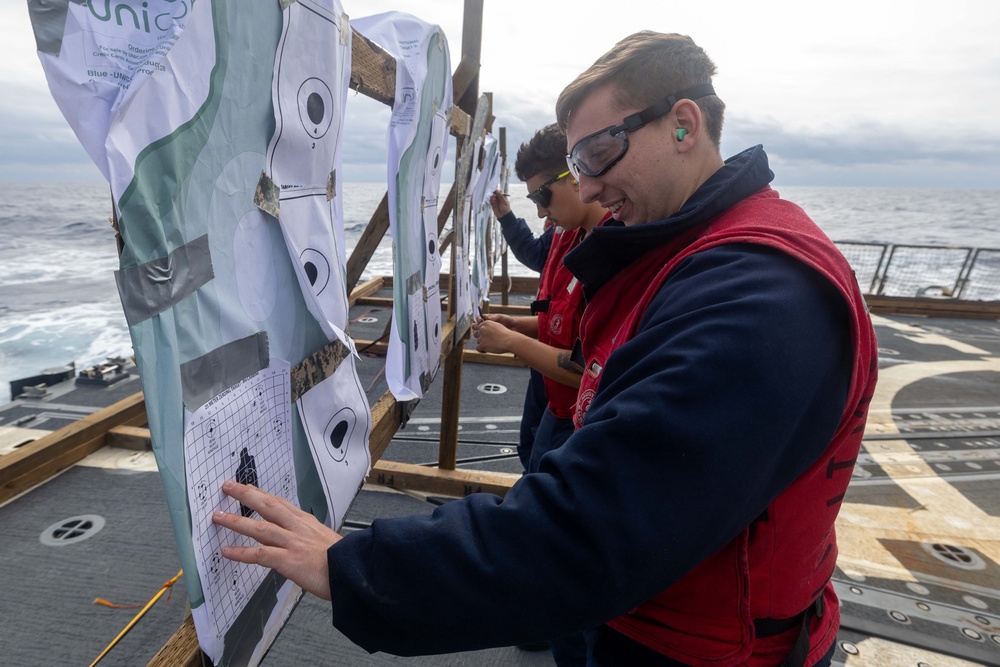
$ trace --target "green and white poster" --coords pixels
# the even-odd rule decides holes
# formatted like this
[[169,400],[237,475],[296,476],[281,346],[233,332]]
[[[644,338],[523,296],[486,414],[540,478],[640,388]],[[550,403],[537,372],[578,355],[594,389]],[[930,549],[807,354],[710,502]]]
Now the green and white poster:
[[222,559],[219,547],[246,539],[215,527],[210,518],[214,509],[250,513],[220,491],[222,480],[233,478],[287,498],[336,529],[369,470],[370,410],[355,368],[356,354],[348,337],[339,150],[351,66],[349,22],[338,0],[27,0],[39,53],[52,94],[86,150],[110,183],[122,242],[117,282],[143,384],[150,430],[201,647],[216,664],[257,664],[300,598],[301,590],[275,572]]

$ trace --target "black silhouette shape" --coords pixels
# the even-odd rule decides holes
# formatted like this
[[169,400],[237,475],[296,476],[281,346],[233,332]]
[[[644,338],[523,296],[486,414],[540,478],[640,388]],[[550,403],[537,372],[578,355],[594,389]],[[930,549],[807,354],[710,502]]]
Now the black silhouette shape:
[[[247,485],[258,486],[258,478],[254,456],[250,455],[247,448],[243,448],[240,457],[240,463],[235,476],[235,480],[239,483]],[[253,510],[240,503],[240,512],[245,517],[249,517],[253,514]]]

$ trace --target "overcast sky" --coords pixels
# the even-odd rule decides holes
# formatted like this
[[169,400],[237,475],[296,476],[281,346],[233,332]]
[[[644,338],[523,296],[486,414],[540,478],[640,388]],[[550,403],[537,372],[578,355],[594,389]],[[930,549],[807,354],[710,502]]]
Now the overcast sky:
[[[765,144],[780,185],[800,185],[1000,188],[1000,2],[993,0],[906,1],[844,0],[832,2],[716,0],[704,3],[617,0],[611,1],[485,0],[480,90],[494,93],[495,127],[506,126],[511,152],[538,128],[554,120],[554,101],[563,87],[619,39],[639,29],[687,33],[703,46],[719,67],[714,87],[728,106],[722,151],[727,156],[756,143]],[[0,1],[0,181],[42,182],[102,180],[52,101],[36,53],[25,0]],[[375,182],[384,179],[386,109],[352,92],[349,96],[343,173],[348,181]],[[342,0],[345,11],[354,18],[389,10],[404,11],[441,26],[449,40],[453,69],[461,57],[463,0]]]

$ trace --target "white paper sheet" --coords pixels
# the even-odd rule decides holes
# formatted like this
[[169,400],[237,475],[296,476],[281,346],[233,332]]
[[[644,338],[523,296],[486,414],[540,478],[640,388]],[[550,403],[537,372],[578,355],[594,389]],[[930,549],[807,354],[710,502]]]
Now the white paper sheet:
[[387,138],[387,162],[390,228],[394,249],[393,318],[386,364],[386,380],[393,395],[401,401],[421,398],[437,371],[440,362],[441,340],[441,306],[439,294],[440,256],[437,244],[437,202],[442,170],[449,139],[448,115],[452,102],[452,85],[447,41],[439,28],[404,13],[392,12],[354,20],[353,26],[362,34],[395,56],[397,63],[395,97]]
[[471,208],[472,212],[473,246],[471,285],[474,315],[477,319],[481,314],[481,304],[488,299],[490,282],[492,277],[494,255],[488,252],[491,224],[494,220],[489,200],[490,195],[499,186],[500,170],[499,144],[491,134],[487,134],[483,142],[484,162],[482,169],[477,171],[472,191]]
[[[45,29],[60,48],[38,53],[54,99],[90,156],[109,182],[128,182],[131,178],[130,159],[110,164],[107,143],[117,144],[115,150],[135,156],[136,150],[164,136],[151,126],[126,137],[108,135],[114,121],[126,108],[137,105],[140,110],[153,98],[157,99],[158,115],[171,119],[171,129],[191,118],[206,98],[211,67],[198,68],[205,76],[189,79],[184,91],[171,90],[174,79],[170,72],[176,67],[186,67],[171,53],[189,24],[199,26],[198,33],[185,39],[206,40],[205,23],[211,36],[210,6],[207,2],[194,3],[189,0],[147,0],[143,2],[117,2],[113,4],[95,2],[65,3],[65,26],[60,26],[55,16]],[[46,3],[31,0],[28,10],[39,13]],[[32,16],[37,37],[40,31],[37,18]],[[81,88],[87,90],[88,95],[79,95]]]
[[254,540],[220,528],[211,521],[212,514],[218,509],[251,517],[257,514],[221,492],[221,483],[229,479],[252,485],[297,504],[297,488],[292,452],[289,362],[273,359],[268,368],[231,387],[194,412],[185,414],[184,450],[192,525],[192,536],[206,603],[202,613],[209,626],[200,630],[199,639],[208,654],[217,660],[223,650],[223,639],[268,572],[266,568],[229,561],[221,556],[221,545],[250,546]]
[[334,529],[339,529],[349,507],[370,469],[371,463],[368,442],[372,426],[367,397],[357,375],[354,355],[350,355],[343,360],[335,373],[307,392],[296,403],[326,496],[329,512],[327,524]]
[[272,84],[272,98],[275,111],[275,130],[268,148],[264,171],[279,190],[280,225],[290,253],[297,266],[297,275],[309,308],[328,336],[350,345],[346,333],[348,305],[345,281],[346,253],[343,234],[342,185],[338,177],[345,107],[351,68],[351,32],[349,22],[338,0],[300,0],[283,8],[283,30],[275,56]]

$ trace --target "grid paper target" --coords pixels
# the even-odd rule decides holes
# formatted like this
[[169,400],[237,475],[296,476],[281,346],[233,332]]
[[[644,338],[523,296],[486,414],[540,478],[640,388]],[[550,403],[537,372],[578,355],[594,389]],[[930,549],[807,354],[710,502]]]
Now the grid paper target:
[[216,509],[256,517],[255,513],[221,492],[221,485],[227,478],[253,485],[296,504],[296,489],[291,448],[289,372],[287,366],[279,370],[267,369],[231,387],[197,411],[190,420],[185,433],[185,453],[188,469],[189,499],[193,521],[192,536],[209,617],[214,620],[217,636],[221,639],[264,579],[267,570],[259,566],[232,562],[221,556],[221,545],[249,546],[255,543],[250,539],[218,527],[210,520]]

